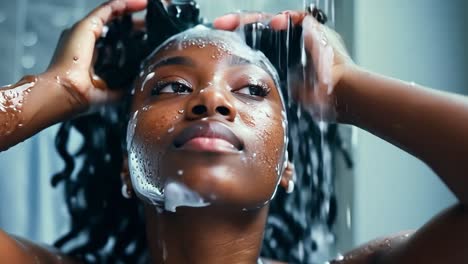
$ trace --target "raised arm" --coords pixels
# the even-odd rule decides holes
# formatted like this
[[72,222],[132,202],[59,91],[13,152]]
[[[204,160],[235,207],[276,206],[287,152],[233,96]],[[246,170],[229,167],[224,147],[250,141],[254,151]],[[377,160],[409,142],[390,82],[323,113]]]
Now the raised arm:
[[[346,53],[336,33],[318,23],[309,16],[299,12],[291,12],[277,16],[271,21],[272,28],[283,29],[288,26],[288,15],[297,24],[302,23],[304,34],[305,47],[312,59],[310,74],[316,79],[308,85],[302,86],[302,91],[295,95],[312,114],[330,121],[351,124],[364,129],[382,138],[419,158],[432,168],[458,199],[459,203],[446,210],[412,235],[406,232],[398,235],[375,240],[349,253],[342,259],[332,263],[378,263],[385,264],[396,263],[400,264],[421,263],[468,263],[468,254],[466,250],[468,246],[468,98],[464,96],[441,92],[368,72],[355,65]],[[215,20],[215,26],[231,30],[239,24],[239,18],[232,14]],[[245,18],[247,23],[258,20],[258,15]]]
[[408,240],[399,241],[398,246],[386,247],[391,250],[382,254],[380,263],[468,263],[468,254],[466,250],[468,243],[468,97],[437,91],[394,79],[371,73],[359,68],[353,68],[346,72],[336,89],[338,121],[358,126],[380,137],[412,154],[420,159],[433,169],[459,200],[459,204],[447,210],[419,230]]
[[28,138],[45,128],[56,123],[72,117],[76,114],[84,111],[92,104],[103,103],[118,98],[120,93],[108,90],[105,84],[94,74],[92,65],[95,43],[101,35],[104,25],[117,16],[130,12],[141,10],[146,7],[146,0],[115,0],[104,3],[94,10],[70,29],[63,32],[51,63],[46,72],[33,76],[26,76],[16,84],[0,88],[0,151],[3,151]]
[[[141,10],[146,7],[146,0],[114,0],[103,4],[62,34],[52,62],[46,72],[35,76],[26,76],[16,84],[0,88],[0,151],[5,150],[35,134],[44,128],[58,122],[71,118],[75,115],[84,111],[91,105],[103,103],[119,98],[119,93],[108,90],[106,86],[93,72],[93,58],[96,39],[100,36],[105,24],[117,16],[130,12]],[[26,240],[14,237],[0,230],[0,263],[78,263],[73,260],[48,247],[40,246]]]
[[[309,19],[303,21],[305,44],[314,59],[314,66],[317,70],[318,82],[310,95],[302,99],[315,113],[318,106],[319,111],[329,113],[324,117],[335,117],[337,122],[352,124],[368,131],[399,147],[422,160],[433,169],[458,199],[459,203],[443,212],[413,234],[386,238],[372,242],[347,255],[341,263],[397,263],[401,264],[418,263],[468,263],[468,254],[466,250],[468,242],[468,97],[441,92],[368,72],[358,67],[343,54],[335,35],[327,29],[321,27]],[[330,64],[332,69],[328,74],[326,70],[319,71],[324,67],[323,54],[326,47],[317,47],[325,44],[334,48],[334,59]],[[323,31],[329,40],[323,41]],[[332,80],[328,84],[324,80]]]
[[346,73],[336,90],[338,101],[338,121],[358,126],[386,140],[419,158],[434,170],[452,191],[463,205],[468,205],[468,97],[434,90],[368,72],[358,68],[353,68]]

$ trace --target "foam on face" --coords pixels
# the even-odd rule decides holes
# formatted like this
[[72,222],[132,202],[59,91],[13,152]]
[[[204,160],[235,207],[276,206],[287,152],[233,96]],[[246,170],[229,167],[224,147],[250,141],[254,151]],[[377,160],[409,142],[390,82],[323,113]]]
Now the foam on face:
[[[127,133],[127,144],[129,168],[132,182],[135,192],[141,199],[158,207],[165,210],[175,212],[177,207],[181,206],[196,207],[202,207],[210,205],[201,196],[181,183],[172,180],[169,182],[163,182],[160,178],[170,179],[171,177],[160,177],[152,173],[153,169],[161,165],[156,161],[144,160],[144,155],[145,151],[144,146],[136,146],[133,142],[136,127],[138,126],[138,114],[145,110],[143,108],[134,112],[132,117],[128,124]],[[177,49],[181,50],[193,47],[203,49],[207,47],[216,48],[212,55],[212,59],[218,60],[226,55],[235,55],[249,60],[255,65],[267,70],[274,80],[277,87],[279,88],[279,77],[274,67],[261,51],[256,51],[245,45],[243,40],[238,34],[231,32],[215,30],[202,26],[198,26],[174,36],[158,47],[148,58],[153,58],[160,52],[164,52],[173,49]],[[274,196],[287,163],[287,144],[288,140],[287,121],[285,112],[283,110],[282,114],[284,134],[284,144],[282,157],[277,167],[278,180],[275,190],[270,200],[264,201],[266,205]],[[153,65],[149,64],[149,59],[143,63],[145,70],[143,72],[144,83],[155,77],[152,70]],[[280,91],[279,92],[283,106],[285,108],[284,100]],[[177,179],[177,175],[170,175],[173,179]]]

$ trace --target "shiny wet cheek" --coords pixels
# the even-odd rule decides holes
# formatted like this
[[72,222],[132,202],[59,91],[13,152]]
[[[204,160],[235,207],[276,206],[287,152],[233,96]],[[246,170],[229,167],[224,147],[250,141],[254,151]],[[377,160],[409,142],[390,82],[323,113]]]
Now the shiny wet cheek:
[[[166,179],[160,172],[162,161],[168,146],[172,142],[171,138],[178,121],[182,119],[182,114],[175,108],[164,107],[154,104],[135,108],[135,113],[129,124],[129,128],[127,133],[129,145],[128,144],[129,166],[133,185],[135,190],[140,196],[150,200],[154,199],[158,200],[162,199],[162,193]],[[132,126],[134,129],[132,133]]]
[[163,149],[173,141],[167,139],[172,138],[176,129],[177,125],[183,118],[184,112],[180,109],[178,107],[158,104],[151,105],[142,107],[139,114],[135,136],[138,140],[143,140],[145,144],[162,147]]
[[262,169],[269,174],[274,170],[274,175],[279,175],[279,171],[282,164],[280,164],[284,146],[284,138],[285,132],[283,126],[283,118],[281,114],[281,109],[277,106],[264,103],[256,106],[250,106],[239,111],[239,118],[251,132],[251,136],[248,142],[250,142],[247,147],[252,160],[261,165]]

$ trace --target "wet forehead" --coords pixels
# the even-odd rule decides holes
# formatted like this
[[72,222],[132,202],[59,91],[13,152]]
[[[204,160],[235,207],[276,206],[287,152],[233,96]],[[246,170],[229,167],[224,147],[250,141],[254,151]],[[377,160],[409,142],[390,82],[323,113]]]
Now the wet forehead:
[[[224,67],[247,66],[255,66],[261,69],[273,78],[275,78],[274,73],[266,64],[260,61],[253,61],[241,55],[232,54],[227,54],[213,55],[217,52],[205,47],[203,51],[201,51],[191,48],[180,51],[176,50],[169,50],[151,60],[151,63],[147,65],[146,70],[150,72],[155,71],[156,69],[164,66],[175,65],[185,66],[194,68],[199,67],[205,67],[214,64],[219,69]],[[214,57],[216,58],[209,58]]]
[[205,27],[200,27],[186,31],[175,36],[170,39],[157,48],[148,58],[143,66],[146,70],[170,57],[178,57],[187,51],[194,52],[196,56],[198,51],[208,48],[211,52],[210,57],[216,60],[220,60],[229,65],[254,65],[260,67],[273,77],[273,79],[277,79],[277,74],[275,69],[264,55],[260,51],[256,51],[247,46],[241,38],[237,34],[230,32],[209,29]]

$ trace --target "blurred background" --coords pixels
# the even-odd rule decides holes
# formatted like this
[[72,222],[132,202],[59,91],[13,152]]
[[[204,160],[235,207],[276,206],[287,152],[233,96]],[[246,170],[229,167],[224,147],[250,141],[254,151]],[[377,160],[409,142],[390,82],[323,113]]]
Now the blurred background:
[[[434,0],[335,0],[335,27],[343,37],[352,56],[358,64],[372,71],[400,79],[443,90],[468,94],[468,31],[465,16],[468,9],[468,1],[452,0],[449,4]],[[431,170],[421,162],[386,142],[356,128],[344,127],[348,143],[352,148],[355,167],[352,172],[338,169],[336,187],[338,194],[337,251],[344,251],[377,237],[405,230],[418,228],[443,209],[455,203],[455,198]],[[32,138],[0,154],[0,228],[10,233],[40,242],[51,243],[68,229],[68,220],[60,188],[54,190],[50,185],[50,176],[62,168],[63,164],[56,153],[53,143],[57,127],[51,127]],[[0,86],[16,82],[24,75],[39,73],[45,70],[49,62],[61,31],[70,26],[102,1],[94,0],[69,1],[57,0],[19,0],[15,1],[0,1],[0,33],[3,37],[0,46],[2,57],[0,64]],[[202,14],[210,18],[239,8],[275,12],[285,9],[296,9],[303,6],[303,0],[298,0],[216,1],[216,8],[212,7],[214,1],[200,0]],[[337,168],[343,167],[338,159]],[[432,142],[427,142],[427,146],[431,147]]]

